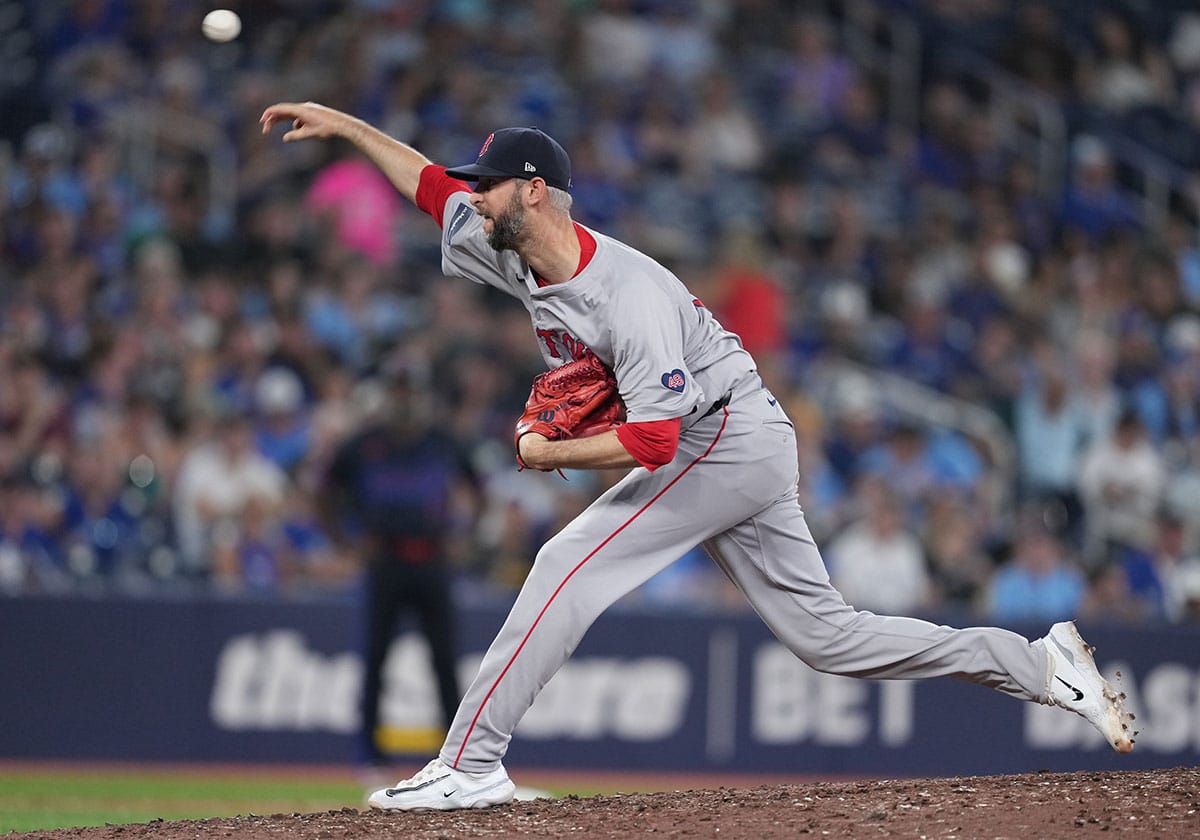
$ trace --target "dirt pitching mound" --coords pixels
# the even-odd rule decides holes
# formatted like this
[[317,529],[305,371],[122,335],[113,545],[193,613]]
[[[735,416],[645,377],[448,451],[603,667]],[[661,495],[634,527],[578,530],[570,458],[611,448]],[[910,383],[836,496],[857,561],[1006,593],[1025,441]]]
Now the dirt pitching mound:
[[622,838],[654,836],[767,840],[805,836],[839,838],[1070,838],[1091,837],[1200,838],[1200,767],[1144,771],[1057,773],[935,779],[793,784],[526,801],[479,811],[440,813],[387,813],[349,809],[320,813],[224,818],[35,832],[8,836],[31,840],[189,840],[197,838],[352,840],[415,838],[434,840],[495,837],[582,838]]

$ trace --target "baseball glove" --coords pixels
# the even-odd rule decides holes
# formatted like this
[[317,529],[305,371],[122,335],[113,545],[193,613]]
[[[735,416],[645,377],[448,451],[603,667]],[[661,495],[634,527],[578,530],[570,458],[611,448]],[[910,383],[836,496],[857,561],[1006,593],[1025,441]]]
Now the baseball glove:
[[[620,397],[615,376],[591,353],[581,358],[535,377],[525,408],[515,427],[514,443],[519,447],[520,438],[527,433],[538,433],[551,440],[588,437],[614,428],[625,421],[625,407]],[[520,467],[526,466],[517,455]]]

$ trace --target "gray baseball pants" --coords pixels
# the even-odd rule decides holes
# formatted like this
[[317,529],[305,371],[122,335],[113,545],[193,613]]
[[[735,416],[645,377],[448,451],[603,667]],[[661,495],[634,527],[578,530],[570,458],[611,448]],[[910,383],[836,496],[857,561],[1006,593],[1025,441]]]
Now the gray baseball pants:
[[911,618],[881,616],[851,608],[832,586],[797,499],[797,454],[793,426],[755,375],[739,382],[729,406],[699,421],[682,434],[674,461],[654,471],[636,468],[542,547],[506,621],[481,662],[479,672],[465,694],[439,756],[446,764],[471,773],[492,770],[503,757],[515,728],[539,692],[572,653],[590,625],[608,607],[700,543],[784,645],[817,671],[863,678],[914,679],[949,676],[981,684],[1026,700],[1047,703],[1048,659],[1043,644],[999,628],[957,629]]

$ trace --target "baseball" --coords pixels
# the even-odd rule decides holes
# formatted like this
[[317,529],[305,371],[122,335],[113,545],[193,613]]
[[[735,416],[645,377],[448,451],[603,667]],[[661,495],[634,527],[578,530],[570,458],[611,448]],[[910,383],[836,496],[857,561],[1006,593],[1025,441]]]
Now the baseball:
[[241,30],[241,20],[237,13],[228,9],[215,9],[206,14],[202,23],[202,31],[205,36],[212,41],[221,43],[230,41],[237,37]]

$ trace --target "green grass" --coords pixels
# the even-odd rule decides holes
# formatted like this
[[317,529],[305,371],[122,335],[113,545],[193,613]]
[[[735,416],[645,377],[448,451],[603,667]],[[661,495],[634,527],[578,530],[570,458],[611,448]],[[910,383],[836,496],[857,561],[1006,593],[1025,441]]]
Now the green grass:
[[120,825],[158,820],[193,819],[244,814],[309,813],[363,805],[363,787],[353,781],[317,780],[289,777],[223,775],[124,772],[86,773],[0,771],[0,834],[70,827]]
[[[309,771],[293,768],[206,768],[200,765],[149,767],[145,765],[27,765],[0,762],[0,839],[9,840],[10,833],[90,826],[125,825],[162,820],[199,819],[253,814],[262,815],[321,812],[345,808],[364,809],[366,792],[388,783],[384,779],[372,783],[356,780],[351,769],[321,768]],[[625,792],[679,789],[730,783],[728,779],[701,780],[656,773],[639,774],[545,771],[522,771],[513,778],[518,784],[548,792],[551,796],[587,796]],[[394,778],[402,778],[413,768],[396,768]]]

